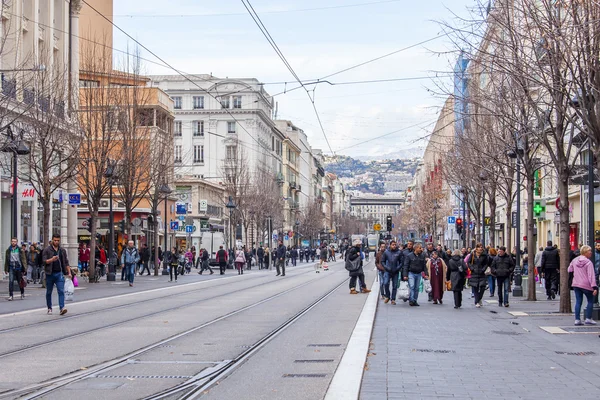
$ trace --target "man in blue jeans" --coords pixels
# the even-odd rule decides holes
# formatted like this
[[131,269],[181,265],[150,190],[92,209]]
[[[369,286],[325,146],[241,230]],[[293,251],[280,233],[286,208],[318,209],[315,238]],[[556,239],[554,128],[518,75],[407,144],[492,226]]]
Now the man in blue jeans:
[[[395,306],[398,286],[398,275],[402,268],[403,253],[398,248],[396,240],[392,240],[390,243],[390,248],[384,252],[381,258],[381,264],[384,268],[383,280],[384,298],[384,303],[388,303],[391,299],[391,304]],[[392,290],[391,295],[389,287],[390,281],[392,284]]]
[[409,306],[419,306],[418,299],[419,289],[422,275],[426,273],[426,263],[427,259],[423,253],[423,249],[421,244],[418,243],[414,245],[414,251],[404,257],[403,278],[404,281],[408,281],[410,290],[409,301]]
[[60,245],[60,235],[54,233],[51,244],[43,250],[42,257],[42,262],[45,268],[46,280],[46,299],[48,314],[52,314],[52,293],[54,285],[56,285],[59,301],[60,315],[66,314],[67,310],[64,306],[64,286],[65,280],[64,276],[67,275],[70,279],[71,273],[69,263],[66,252]]
[[138,264],[140,260],[140,257],[137,250],[134,246],[134,240],[129,240],[127,248],[123,252],[121,258],[121,263],[123,267],[127,269],[126,273],[128,277],[130,287],[133,286],[134,279],[135,275],[135,269]]

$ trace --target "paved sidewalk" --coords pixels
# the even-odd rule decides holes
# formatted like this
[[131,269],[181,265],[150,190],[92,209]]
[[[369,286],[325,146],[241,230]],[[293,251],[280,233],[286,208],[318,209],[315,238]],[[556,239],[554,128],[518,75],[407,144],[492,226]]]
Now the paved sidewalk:
[[469,291],[464,290],[463,309],[453,309],[452,293],[446,293],[443,306],[427,303],[427,294],[420,294],[420,307],[411,307],[401,301],[397,305],[385,304],[379,299],[370,348],[362,382],[360,400],[402,399],[443,399],[450,398],[473,399],[596,399],[600,385],[600,372],[599,327],[573,327],[573,315],[557,315],[558,300],[531,302],[510,298],[510,308],[498,307],[497,298],[484,297],[484,307],[475,309]]

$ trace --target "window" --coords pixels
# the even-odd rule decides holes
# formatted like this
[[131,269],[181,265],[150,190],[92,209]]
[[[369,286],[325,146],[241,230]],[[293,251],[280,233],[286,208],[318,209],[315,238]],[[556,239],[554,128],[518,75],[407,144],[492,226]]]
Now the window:
[[175,152],[174,157],[174,162],[177,163],[181,163],[182,161],[182,147],[181,145],[177,145],[173,147]]
[[202,96],[194,96],[193,99],[193,108],[196,109],[204,109],[204,97]]
[[79,86],[82,87],[99,87],[99,81],[91,80],[80,80],[79,82]]
[[242,96],[233,96],[233,108],[236,109],[241,109],[242,107]]
[[229,160],[233,160],[237,159],[237,146],[227,146],[226,149],[226,158]]
[[194,163],[204,163],[204,146],[202,145],[195,145],[194,148]]
[[275,139],[273,135],[272,138],[272,151],[275,151]]
[[230,98],[228,97],[224,97],[220,98],[220,101],[222,108],[226,109],[230,108]]
[[182,136],[182,122],[180,121],[175,121],[174,124],[174,136]]
[[193,136],[204,136],[204,121],[193,121]]
[[227,122],[227,130],[229,134],[235,134],[236,132],[236,122],[232,121],[234,122]]
[[172,98],[174,102],[174,108],[177,109],[182,109],[182,97],[180,96],[176,96]]

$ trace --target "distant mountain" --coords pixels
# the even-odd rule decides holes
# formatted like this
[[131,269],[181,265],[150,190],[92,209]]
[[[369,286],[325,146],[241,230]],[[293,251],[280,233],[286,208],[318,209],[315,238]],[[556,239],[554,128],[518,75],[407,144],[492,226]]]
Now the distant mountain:
[[381,154],[376,156],[357,156],[356,159],[362,161],[377,161],[384,160],[407,159],[412,159],[418,157],[422,157],[425,151],[425,147],[414,147],[416,148],[403,149]]
[[336,174],[345,184],[347,190],[356,190],[364,193],[381,194],[388,192],[395,192],[405,190],[412,180],[421,159],[415,157],[414,153],[412,159],[391,159],[364,161],[345,156],[324,156],[325,170]]

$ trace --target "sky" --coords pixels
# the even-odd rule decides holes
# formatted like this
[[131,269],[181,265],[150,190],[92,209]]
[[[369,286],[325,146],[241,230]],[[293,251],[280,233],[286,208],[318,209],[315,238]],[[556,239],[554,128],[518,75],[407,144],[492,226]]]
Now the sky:
[[[401,150],[424,147],[444,101],[444,92],[438,88],[451,82],[444,73],[451,71],[456,58],[456,50],[440,25],[441,21],[452,22],[456,15],[467,15],[467,9],[475,4],[475,0],[249,0],[281,51],[302,82],[309,82],[372,59],[441,36],[431,41],[357,68],[326,78],[334,84],[307,85],[308,93],[303,89],[281,93],[298,85],[291,73],[277,55],[248,13],[241,0],[114,0],[114,23],[181,72],[212,75],[223,78],[257,78],[271,95],[277,94],[278,119],[289,119],[305,131],[313,148],[321,148],[324,152],[354,156],[383,156]],[[123,51],[136,45],[115,28],[114,47]],[[143,68],[149,74],[174,74],[174,70],[143,60]],[[151,61],[159,61],[142,49],[141,56]],[[352,83],[389,79],[406,79],[388,82]],[[317,114],[321,120],[325,133],[320,129]]]

